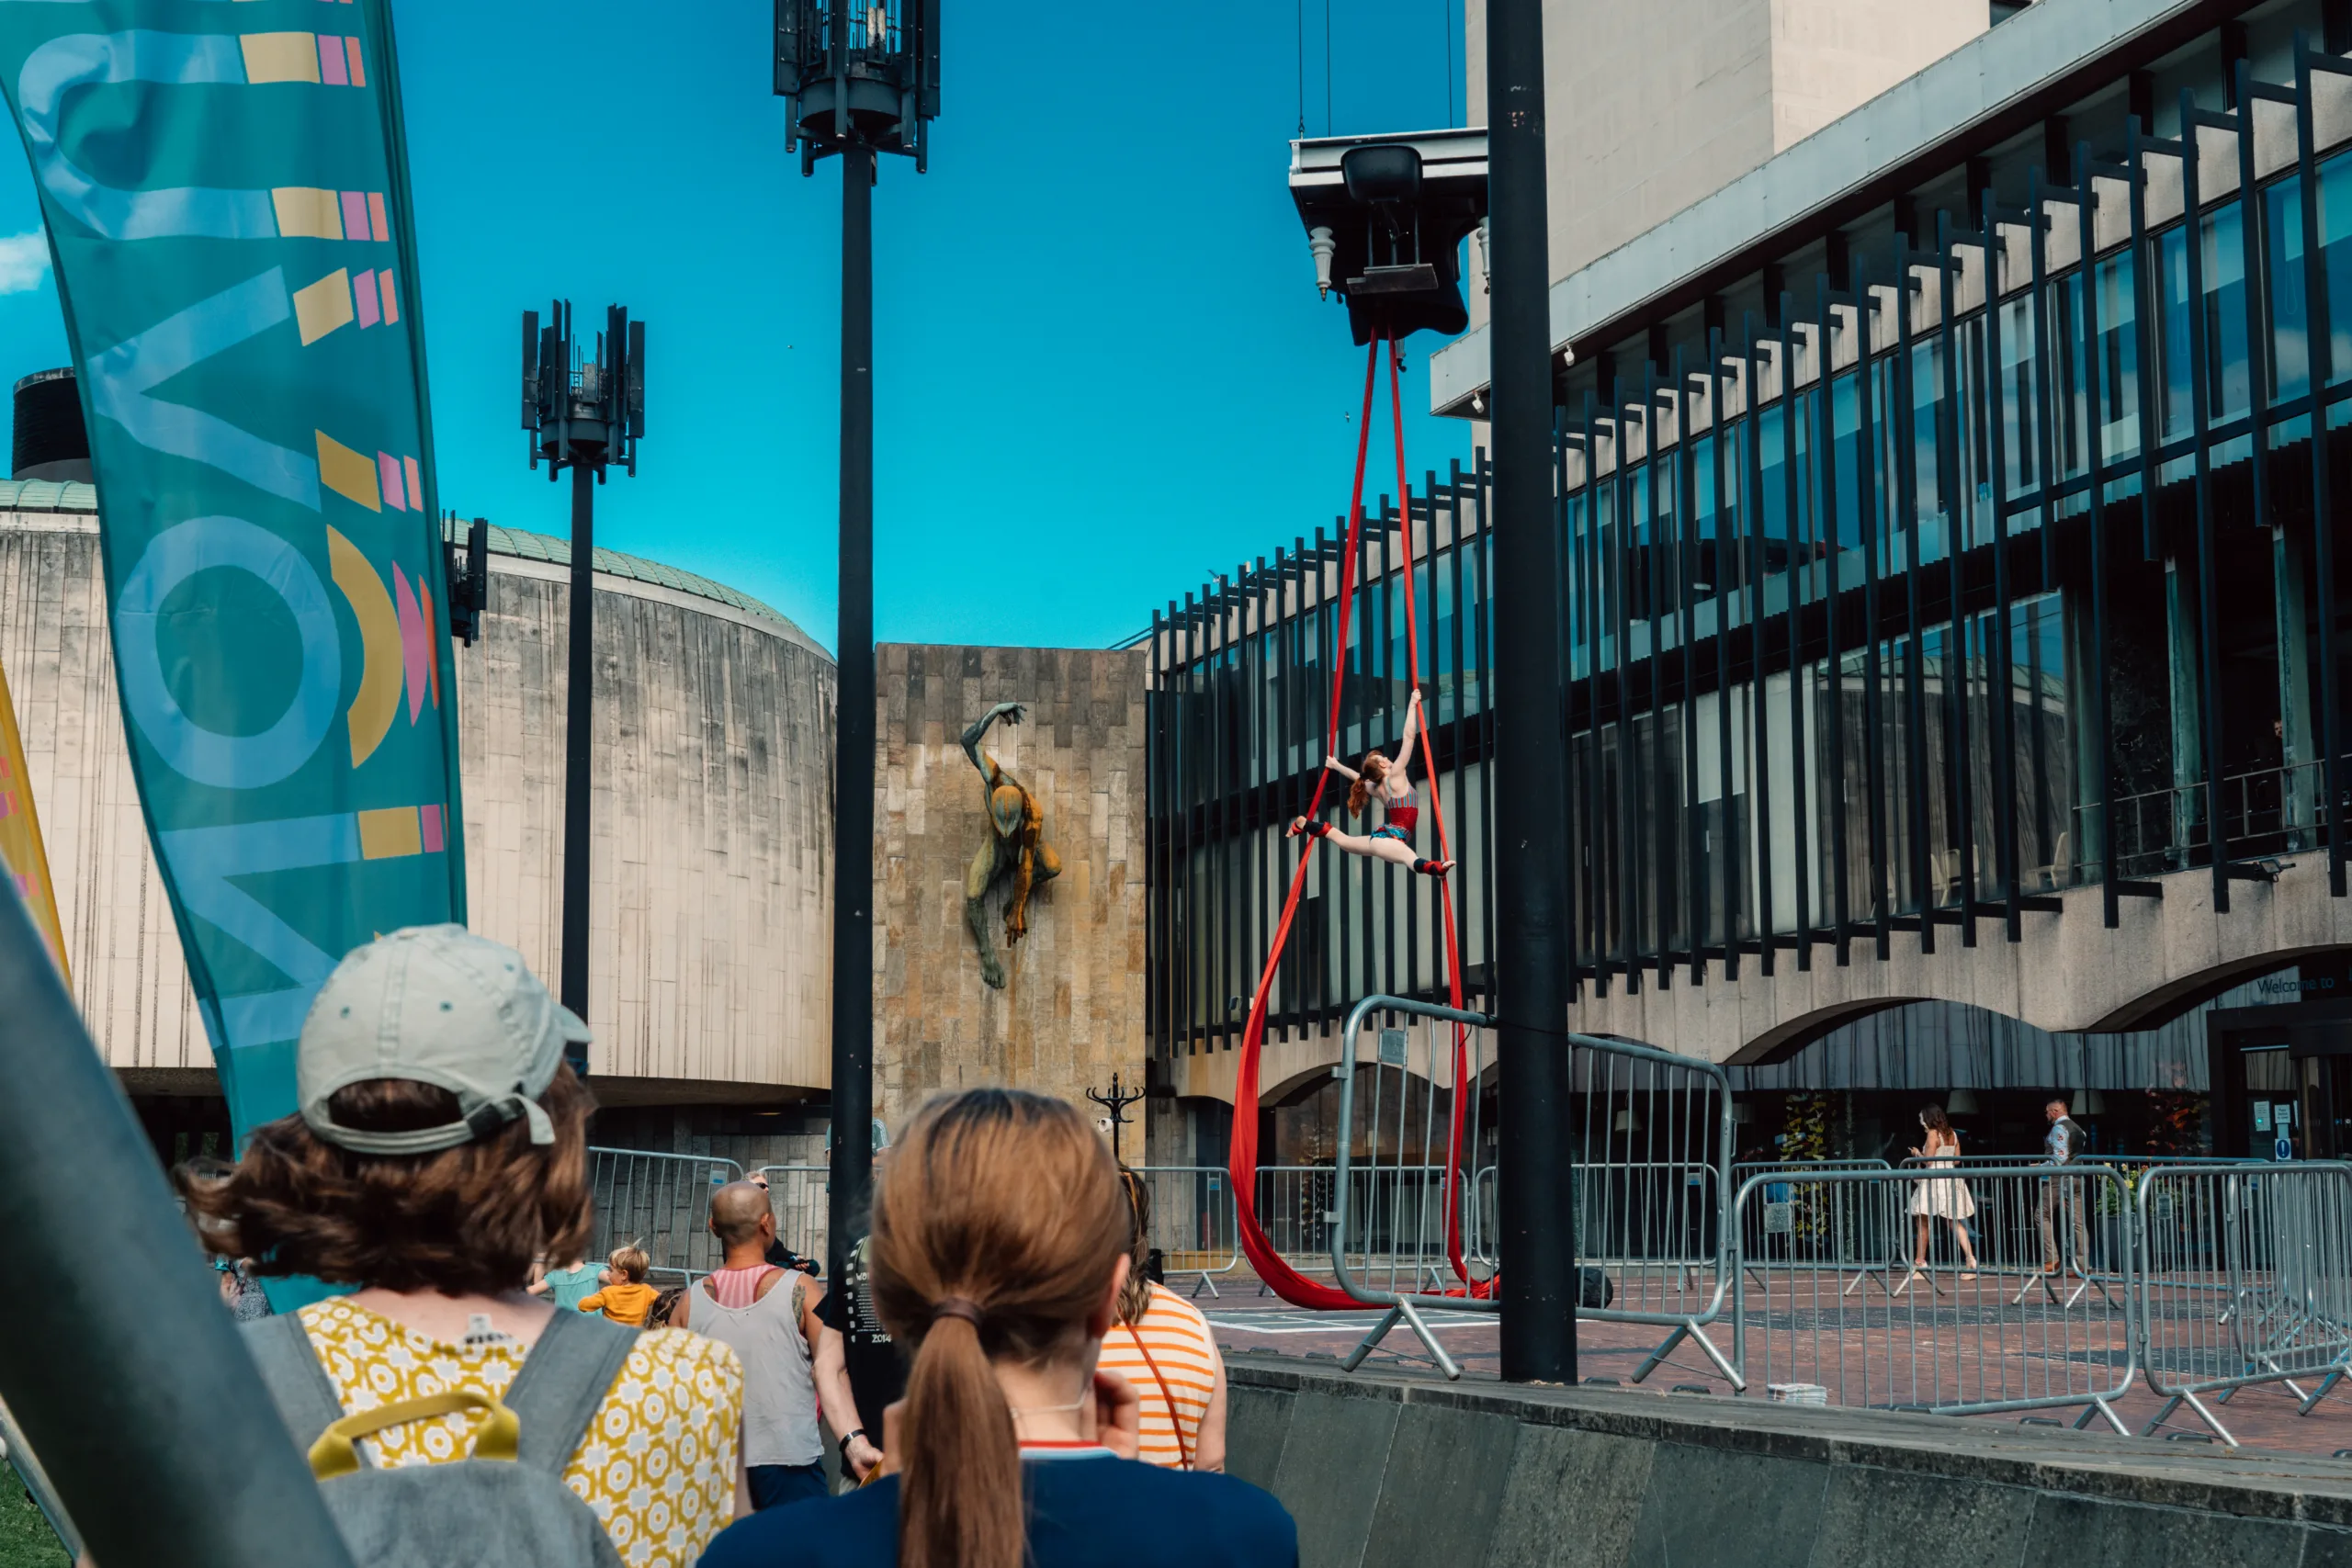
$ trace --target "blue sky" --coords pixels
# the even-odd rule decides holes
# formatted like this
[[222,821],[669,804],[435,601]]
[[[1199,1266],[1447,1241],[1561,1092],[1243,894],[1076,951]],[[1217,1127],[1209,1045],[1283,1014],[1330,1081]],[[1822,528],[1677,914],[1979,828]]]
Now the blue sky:
[[[1345,503],[1362,363],[1339,305],[1321,305],[1283,177],[1301,97],[1297,2],[1042,7],[946,1],[944,95],[927,175],[888,158],[876,193],[877,636],[885,640],[1101,646],[1141,627],[1154,605],[1330,519]],[[637,479],[616,477],[599,495],[598,542],[715,577],[774,604],[831,646],[835,626],[839,172],[828,163],[808,180],[783,151],[783,104],[770,96],[769,0],[712,0],[678,9],[580,0],[560,8],[394,0],[415,191],[435,440],[444,504],[505,525],[562,534],[566,492],[527,470],[517,417],[519,312],[566,294],[583,321],[617,301],[649,322],[649,425]],[[1462,117],[1461,0],[1330,0],[1328,106],[1323,0],[1305,0],[1306,125],[1342,133],[1425,128]],[[22,161],[0,159],[0,370],[11,378],[65,359],[56,297],[37,243],[38,207]],[[1412,473],[1469,454],[1466,426],[1418,415],[1407,426]],[[1427,335],[1408,345],[1408,412],[1426,408]]]

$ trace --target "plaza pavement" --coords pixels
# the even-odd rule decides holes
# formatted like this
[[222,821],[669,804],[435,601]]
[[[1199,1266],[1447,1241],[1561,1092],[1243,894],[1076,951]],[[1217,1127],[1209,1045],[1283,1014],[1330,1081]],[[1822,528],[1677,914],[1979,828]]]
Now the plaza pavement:
[[[1240,1272],[1218,1280],[1219,1298],[1196,1297],[1224,1349],[1329,1361],[1345,1357],[1383,1315],[1375,1309],[1320,1313],[1294,1307],[1259,1291],[1255,1279]],[[2352,1448],[2352,1380],[2329,1393],[2308,1417],[2297,1415],[2298,1401],[2277,1384],[2249,1386],[2218,1409],[2233,1436],[2251,1450],[2326,1457]],[[1886,1368],[1897,1364],[1890,1331],[1902,1331],[1881,1313],[1870,1326],[1847,1337],[1842,1366],[1808,1358],[1802,1365],[1774,1368],[1773,1381],[1815,1381],[1833,1385],[1832,1402],[1890,1406],[1910,1401],[1887,1386]],[[1631,1385],[1643,1359],[1668,1331],[1654,1325],[1585,1320],[1577,1325],[1580,1375]],[[1423,1315],[1468,1380],[1498,1379],[1498,1328],[1493,1314],[1438,1309]],[[1661,1394],[1730,1396],[1731,1385],[1700,1350],[1685,1342],[1639,1386]],[[1430,1360],[1409,1328],[1400,1324],[1369,1357],[1365,1366],[1392,1371],[1428,1368]],[[2007,1363],[1994,1370],[2013,1389],[2031,1388],[2038,1357],[2014,1337],[2009,1343],[1972,1349]],[[2165,1401],[2149,1391],[2143,1377],[2114,1405],[2135,1433],[2157,1414]],[[2185,1407],[2151,1440],[2173,1447],[2202,1446],[2211,1434]],[[1995,1423],[2071,1426],[2080,1409],[2052,1409],[1971,1417]],[[1752,1371],[1751,1399],[1763,1400],[1762,1378]],[[1712,1329],[1727,1350],[1728,1324]],[[1169,1282],[1182,1293],[1191,1288],[1181,1276]],[[1761,1346],[1751,1346],[1750,1367],[1758,1365]]]

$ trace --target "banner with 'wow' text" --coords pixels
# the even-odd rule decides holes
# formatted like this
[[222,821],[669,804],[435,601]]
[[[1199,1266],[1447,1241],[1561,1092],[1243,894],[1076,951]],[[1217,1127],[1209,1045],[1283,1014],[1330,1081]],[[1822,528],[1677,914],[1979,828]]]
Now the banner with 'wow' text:
[[141,798],[238,1134],[294,1110],[293,1044],[311,998],[341,954],[380,931],[464,917],[455,709],[398,80],[387,0],[0,0],[0,84],[21,132],[43,209],[95,463],[118,681]]

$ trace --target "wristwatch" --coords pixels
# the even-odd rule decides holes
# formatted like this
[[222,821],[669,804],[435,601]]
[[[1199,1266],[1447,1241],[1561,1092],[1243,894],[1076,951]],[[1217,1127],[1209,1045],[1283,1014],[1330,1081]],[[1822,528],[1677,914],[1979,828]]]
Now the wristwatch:
[[863,1427],[854,1429],[842,1439],[842,1447],[845,1450],[849,1444],[866,1436],[865,1431]]

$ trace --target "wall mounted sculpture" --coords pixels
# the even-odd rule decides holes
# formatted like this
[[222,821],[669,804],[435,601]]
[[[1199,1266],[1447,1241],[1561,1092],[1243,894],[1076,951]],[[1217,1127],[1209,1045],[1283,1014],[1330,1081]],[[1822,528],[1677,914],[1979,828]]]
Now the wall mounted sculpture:
[[992,944],[985,912],[986,898],[998,879],[1010,874],[1013,890],[1003,917],[1007,946],[1017,943],[1027,931],[1027,906],[1034,887],[1060,874],[1060,859],[1044,840],[1042,806],[1031,793],[979,745],[987,731],[1000,717],[1008,726],[1020,723],[1024,710],[1019,704],[1000,703],[969,727],[960,738],[965,752],[984,778],[989,833],[971,861],[966,878],[966,918],[976,942],[984,980],[991,988],[1004,989],[1007,977]]

